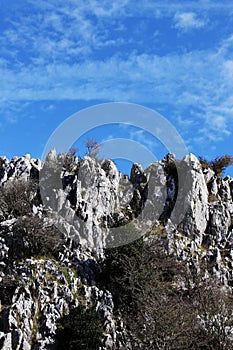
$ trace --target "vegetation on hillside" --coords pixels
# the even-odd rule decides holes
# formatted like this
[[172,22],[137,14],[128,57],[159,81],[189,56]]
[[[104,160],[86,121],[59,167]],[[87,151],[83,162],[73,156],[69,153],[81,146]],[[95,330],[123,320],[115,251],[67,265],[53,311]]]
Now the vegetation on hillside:
[[103,336],[103,328],[99,317],[94,308],[85,309],[85,307],[80,305],[80,306],[76,308],[71,310],[69,314],[64,316],[60,321],[58,325],[57,336],[56,334],[57,348],[58,350],[62,350],[66,349],[73,350],[99,350],[102,344]]
[[216,175],[221,177],[228,166],[233,165],[233,156],[227,155],[223,155],[225,156],[217,157],[211,161],[207,161],[205,158],[201,157],[199,157],[199,160],[203,169],[207,169],[208,168],[212,169],[215,173]]
[[[120,311],[127,330],[134,343],[140,345],[140,349],[151,350],[177,350],[181,349],[210,350],[226,350],[232,348],[233,306],[233,297],[229,290],[212,276],[205,273],[209,270],[203,261],[198,267],[193,264],[188,265],[187,261],[180,261],[176,255],[168,252],[165,226],[159,226],[156,234],[135,240],[129,244],[105,250],[104,257],[100,263],[100,271],[97,282],[99,287],[109,290],[112,294],[116,311]],[[1,213],[4,217],[13,219],[11,234],[5,235],[3,227],[1,232],[9,249],[7,258],[12,264],[34,256],[42,255],[56,259],[63,248],[64,238],[55,226],[47,224],[43,213],[40,217],[33,214],[33,204],[39,201],[38,183],[30,181],[12,180],[0,189],[0,203]],[[60,320],[57,335],[57,349],[90,349],[97,350],[101,347],[104,333],[100,318],[94,308],[87,308],[81,305]],[[76,171],[78,164],[74,150],[65,156],[59,155],[52,160],[48,161],[49,170],[58,168],[62,161],[64,171],[72,172]],[[233,164],[233,157],[226,155],[209,162],[199,157],[203,169],[211,168],[217,176],[221,176],[227,167]],[[0,297],[3,303],[10,304],[14,290],[20,283],[19,279],[8,276],[2,283],[0,289]],[[120,236],[118,240],[123,243],[129,236],[138,237],[138,232],[132,223],[119,228]],[[97,157],[99,146],[93,139],[87,142],[88,156]],[[176,170],[173,165],[167,172],[177,175]],[[211,196],[210,201],[217,199]]]
[[116,307],[120,309],[126,326],[137,344],[141,344],[141,348],[147,350],[174,349],[213,349],[218,350],[231,348],[231,342],[230,333],[232,329],[233,319],[232,311],[233,301],[231,294],[218,282],[211,276],[206,279],[203,265],[203,273],[192,273],[185,262],[178,261],[176,256],[167,252],[166,247],[166,240],[157,236],[147,242],[140,239],[126,246],[106,250],[102,268],[102,284],[112,292]]

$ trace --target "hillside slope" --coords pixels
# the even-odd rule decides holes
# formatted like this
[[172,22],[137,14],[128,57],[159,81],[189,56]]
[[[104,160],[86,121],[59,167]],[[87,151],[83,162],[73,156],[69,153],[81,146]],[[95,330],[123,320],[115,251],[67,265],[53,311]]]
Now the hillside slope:
[[[169,154],[162,160],[152,164],[143,172],[139,164],[134,164],[129,178],[119,172],[111,160],[97,160],[89,157],[79,160],[72,156],[60,155],[51,152],[44,166],[40,160],[33,159],[28,155],[21,157],[15,157],[10,161],[4,157],[0,157],[0,278],[1,282],[0,291],[1,308],[0,319],[0,349],[59,349],[59,321],[78,308],[93,309],[99,316],[100,325],[95,324],[94,328],[100,327],[103,337],[102,349],[178,349],[177,345],[161,346],[153,339],[146,343],[137,331],[129,325],[122,302],[117,299],[115,289],[121,285],[114,284],[113,260],[109,260],[110,265],[106,267],[110,251],[119,252],[126,243],[130,245],[142,240],[152,256],[153,252],[148,248],[162,244],[164,256],[173,257],[195,275],[199,275],[206,281],[214,279],[230,293],[233,283],[233,179],[217,177],[212,169],[202,169],[200,162],[193,154],[188,155],[181,161],[176,161],[174,155]],[[174,284],[176,292],[181,289],[187,293],[187,287],[176,281],[181,272],[173,272],[172,280],[164,280],[166,286]],[[80,349],[99,349],[93,345],[80,345]],[[231,325],[228,321],[227,336],[231,340]],[[77,336],[82,337],[82,324]],[[220,349],[230,349],[229,345],[225,345]],[[199,349],[213,349],[213,347],[203,347]],[[130,278],[125,283],[130,286]],[[157,266],[155,261],[150,267]],[[94,340],[96,328],[92,334]],[[189,286],[192,278],[188,279]]]

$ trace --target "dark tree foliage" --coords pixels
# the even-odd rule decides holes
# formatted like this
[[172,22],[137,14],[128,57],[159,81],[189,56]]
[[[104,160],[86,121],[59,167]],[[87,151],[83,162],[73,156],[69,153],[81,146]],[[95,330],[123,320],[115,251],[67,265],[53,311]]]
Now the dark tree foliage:
[[67,315],[62,318],[59,323],[56,337],[57,345],[57,349],[60,350],[68,349],[71,350],[99,350],[102,344],[103,330],[99,316],[94,308],[87,309],[83,306],[78,306],[80,307],[74,309]]
[[215,159],[211,161],[207,161],[205,158],[201,157],[199,157],[199,160],[203,169],[207,169],[208,168],[212,169],[215,173],[216,175],[221,177],[228,166],[233,165],[233,156],[227,155],[223,155],[225,156],[215,158]]
[[37,194],[37,190],[38,186],[36,182],[29,180],[28,181],[15,179],[15,180],[7,182],[4,186],[0,188],[0,206],[2,211],[5,216],[19,217],[30,213],[32,208],[33,202]]
[[[23,281],[21,277],[21,276],[14,274],[9,268],[7,276],[6,274],[1,282],[0,287],[0,295],[1,305],[3,306],[7,306],[11,305],[12,301],[12,298],[17,287],[21,286],[23,285]],[[2,331],[1,325],[0,327],[0,331]],[[1,319],[1,312],[0,314],[0,321]]]
[[190,271],[185,263],[178,261],[174,254],[169,254],[166,248],[166,239],[157,236],[149,238],[146,242],[141,239],[122,247],[106,250],[102,270],[104,286],[112,292],[115,305],[121,312],[126,326],[136,344],[141,344],[141,349],[147,350],[152,349],[158,350],[162,349],[173,350],[183,349],[222,350],[231,348],[230,332],[232,331],[233,318],[232,314],[233,302],[231,294],[219,283],[212,277],[206,278],[204,273],[197,274]]
[[140,293],[140,285],[137,286],[138,274],[139,276],[142,264],[143,239],[141,238],[126,245],[114,248],[110,248],[105,250],[105,258],[103,262],[101,267],[100,282],[103,288],[110,290],[114,298],[114,302],[116,307],[120,307],[132,304],[134,301],[133,296],[137,289]]
[[53,225],[49,225],[45,224],[44,220],[32,215],[27,217],[19,218],[13,227],[12,234],[10,235],[6,235],[6,240],[8,248],[9,246],[8,257],[12,260],[20,260],[22,259],[40,256],[49,256],[57,258],[60,251],[62,251],[63,244],[65,243],[65,239],[59,230]]
[[62,163],[63,170],[67,171],[72,173],[77,167],[77,162],[78,158],[76,157],[77,149],[73,148],[71,148],[68,153],[64,154],[59,154],[58,156],[58,160],[60,156],[60,158]]

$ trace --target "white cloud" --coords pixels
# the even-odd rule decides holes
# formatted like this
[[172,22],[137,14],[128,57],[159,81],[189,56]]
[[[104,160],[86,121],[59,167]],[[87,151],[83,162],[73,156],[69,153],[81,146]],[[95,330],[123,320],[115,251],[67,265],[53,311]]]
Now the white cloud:
[[183,30],[197,29],[202,27],[206,25],[207,22],[200,18],[193,12],[183,12],[179,13],[176,13],[174,17],[175,25],[176,28]]
[[228,135],[230,134],[228,130],[227,131],[227,127],[226,123],[227,125],[226,119],[225,117],[220,115],[215,115],[217,116],[212,116],[211,119],[210,123],[213,125],[213,128],[218,129],[220,129],[224,131],[224,133],[228,134]]
[[[205,134],[226,135],[231,125],[233,93],[232,80],[233,69],[232,58],[233,35],[229,37],[214,50],[184,52],[180,54],[173,52],[161,55],[157,54],[141,54],[136,51],[119,52],[117,45],[122,45],[127,41],[126,32],[121,18],[143,15],[145,18],[168,17],[176,22],[176,27],[183,30],[202,28],[208,21],[200,13],[200,9],[226,11],[231,7],[215,1],[190,1],[184,2],[156,1],[146,0],[142,9],[141,3],[124,0],[111,2],[106,0],[99,2],[95,0],[84,1],[80,0],[77,7],[77,0],[50,2],[43,0],[26,0],[35,8],[32,13],[19,16],[12,21],[10,27],[0,37],[1,50],[11,59],[2,58],[0,62],[1,90],[1,106],[5,105],[7,100],[18,106],[24,101],[59,100],[67,99],[76,100],[130,101],[130,102],[171,105],[185,119],[184,113],[189,109],[199,107],[199,112],[192,117],[204,126],[199,132],[201,138]],[[105,48],[101,58],[96,58],[95,49]],[[20,50],[26,51],[26,62],[19,55]],[[107,57],[108,50],[115,45],[115,51]],[[183,128],[190,128],[190,119],[188,119]]]
[[[206,119],[206,123],[209,127],[208,133],[211,130],[215,135],[216,133],[220,135],[221,134],[224,138],[225,135],[229,136],[231,133],[228,129],[228,127],[227,116],[224,116],[217,113],[213,110],[207,113]],[[220,133],[219,132],[220,130]]]
[[229,80],[230,78],[232,82],[233,76],[233,60],[228,60],[224,62],[224,67],[223,65],[224,72],[227,78],[228,77]]
[[[54,63],[25,66],[20,67],[16,70],[12,70],[11,67],[0,69],[2,92],[2,99],[19,103],[20,101],[59,100],[67,99],[79,100],[128,101],[132,102],[170,105],[174,107],[184,119],[187,109],[198,108],[200,112],[196,112],[189,118],[196,118],[199,123],[206,127],[199,131],[202,136],[205,131],[211,137],[210,130],[216,135],[228,135],[232,127],[232,110],[233,92],[232,81],[223,69],[229,61],[228,55],[223,51],[216,49],[218,53],[210,51],[198,51],[179,55],[171,54],[163,56],[153,55],[142,55],[132,54],[127,57],[122,58],[115,56],[107,60],[96,60],[92,59],[79,63]],[[190,128],[190,121],[183,124],[183,128]]]
[[156,140],[151,136],[150,136],[143,130],[134,130],[130,131],[130,139],[131,139],[142,144],[143,144],[151,150],[155,150],[158,145],[158,140]]

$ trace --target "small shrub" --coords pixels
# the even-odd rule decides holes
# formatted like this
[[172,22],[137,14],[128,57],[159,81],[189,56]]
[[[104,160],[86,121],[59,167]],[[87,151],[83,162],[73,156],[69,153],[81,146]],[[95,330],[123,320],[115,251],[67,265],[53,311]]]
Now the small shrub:
[[17,287],[22,286],[23,284],[23,282],[21,276],[18,275],[13,273],[13,271],[9,271],[2,279],[0,286],[0,298],[2,306],[3,307],[8,307],[12,302],[12,298]]
[[29,181],[21,180],[17,179],[6,183],[0,190],[0,205],[3,212],[6,216],[11,215],[17,217],[29,214],[31,211],[33,200],[37,193],[37,185],[35,182],[28,180]]
[[162,238],[167,238],[167,234],[168,235],[166,230],[164,226],[164,225],[161,224],[155,227],[149,232],[148,233],[147,235],[153,235],[151,236],[155,235]]
[[210,194],[208,196],[208,202],[210,203],[218,201],[218,197],[216,195]]
[[60,350],[68,349],[71,350],[91,350],[99,350],[102,344],[103,333],[103,329],[100,320],[99,316],[94,308],[87,309],[83,306],[79,306],[79,307],[72,310],[69,314],[64,316],[59,322],[58,327],[56,338],[57,342],[57,349]]
[[23,218],[18,219],[13,227],[12,234],[6,236],[7,245],[9,249],[8,255],[10,259],[17,260],[28,258],[35,256],[50,256],[56,258],[58,257],[58,253],[62,250],[63,245],[65,241],[60,231],[53,225],[48,226],[44,222],[44,220],[34,216],[28,216]]
[[70,173],[74,172],[76,170],[77,166],[77,161],[76,155],[77,151],[75,148],[71,148],[68,153],[62,153],[58,154],[58,161],[60,164],[61,169]]
[[97,158],[98,154],[100,150],[101,144],[99,144],[96,140],[92,139],[88,139],[87,141],[86,139],[85,145],[87,149],[87,151],[86,155],[91,157],[93,158]]
[[228,166],[233,165],[233,156],[227,155],[223,155],[225,156],[215,158],[214,160],[210,161],[208,161],[202,157],[199,157],[199,160],[203,169],[207,169],[208,168],[212,169],[215,173],[216,175],[221,177],[223,174],[223,173]]

